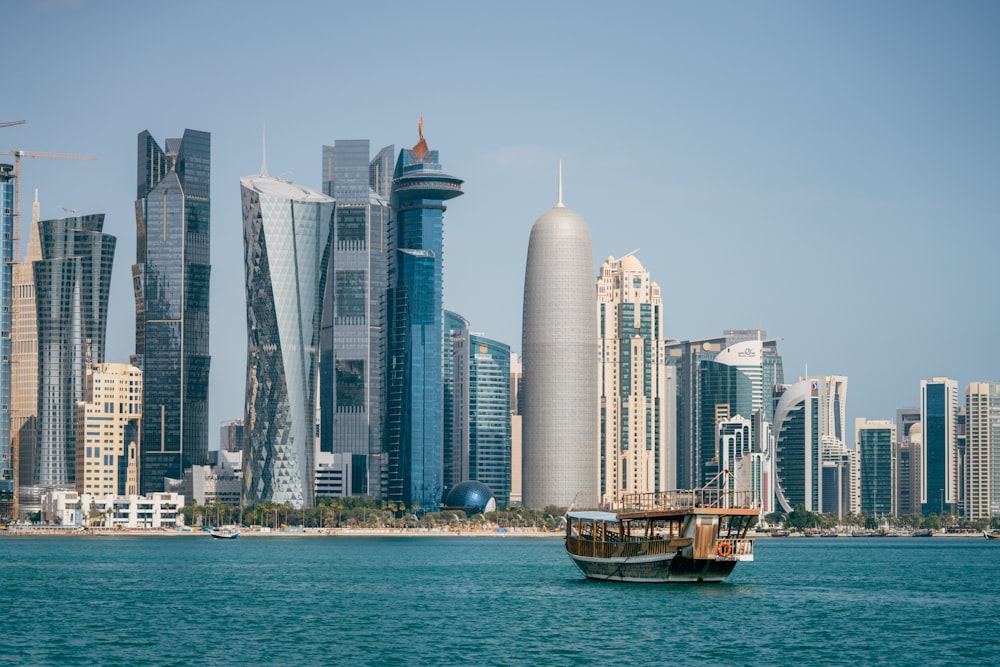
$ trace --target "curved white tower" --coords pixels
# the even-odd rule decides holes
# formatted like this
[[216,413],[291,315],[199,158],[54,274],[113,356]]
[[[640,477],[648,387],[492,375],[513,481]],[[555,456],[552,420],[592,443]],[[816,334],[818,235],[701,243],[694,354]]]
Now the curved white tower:
[[245,499],[250,503],[289,503],[293,508],[312,507],[314,497],[315,417],[320,331],[323,297],[331,248],[335,199],[301,186],[264,175],[241,178],[244,236],[248,345],[245,414],[244,479]]
[[598,506],[598,352],[594,268],[590,237],[586,222],[576,213],[563,206],[560,174],[559,203],[534,222],[529,241],[525,276],[522,331],[523,376],[522,395],[522,457],[523,505],[539,510],[549,505],[591,508]]

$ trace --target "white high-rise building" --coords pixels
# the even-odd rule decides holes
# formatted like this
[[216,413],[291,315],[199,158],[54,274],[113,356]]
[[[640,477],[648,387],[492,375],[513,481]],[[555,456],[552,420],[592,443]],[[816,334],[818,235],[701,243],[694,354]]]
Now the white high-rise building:
[[964,467],[964,485],[965,489],[963,513],[966,519],[975,520],[1000,515],[1000,382],[973,382],[968,385],[966,391],[967,420],[966,425],[966,463]]
[[600,350],[599,405],[601,425],[599,445],[600,489],[602,503],[613,504],[621,500],[623,495],[671,490],[676,476],[676,450],[670,418],[675,401],[671,390],[674,369],[665,363],[662,301],[659,285],[651,280],[648,272],[633,254],[617,259],[610,256],[600,268],[597,280],[597,312]]
[[598,505],[598,357],[596,309],[591,242],[586,221],[562,204],[562,184],[560,175],[558,204],[536,220],[530,233],[525,274],[522,329],[523,389],[523,472],[523,505],[539,510],[549,505],[591,508]]
[[847,451],[846,418],[846,402],[848,377],[844,376],[809,376],[802,379],[816,381],[818,388],[820,439],[821,453],[824,461],[839,461]]

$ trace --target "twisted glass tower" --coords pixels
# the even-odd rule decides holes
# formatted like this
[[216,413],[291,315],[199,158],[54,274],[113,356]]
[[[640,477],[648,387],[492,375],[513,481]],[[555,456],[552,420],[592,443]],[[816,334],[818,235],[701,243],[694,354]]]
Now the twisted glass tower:
[[140,492],[146,494],[164,490],[164,477],[181,478],[186,467],[208,464],[209,321],[210,243],[210,134],[186,129],[182,139],[167,139],[165,152],[146,130],[138,135],[137,199],[136,203],[137,259],[132,268],[136,307],[136,364],[143,370],[143,418],[140,445]]
[[442,503],[442,446],[444,441],[442,421],[442,356],[443,330],[442,283],[444,201],[460,196],[462,179],[442,173],[437,150],[429,150],[423,135],[421,119],[419,142],[411,149],[402,149],[396,162],[391,199],[393,217],[389,234],[389,287],[387,291],[386,422],[387,487],[385,498],[416,510],[435,510]]
[[548,505],[594,508],[598,503],[598,343],[597,305],[591,242],[586,222],[575,212],[562,205],[561,175],[558,204],[535,221],[530,234],[525,275],[522,330],[523,377],[522,396],[522,451],[523,505],[540,510]]
[[331,247],[335,200],[310,189],[264,175],[241,178],[247,308],[248,351],[244,427],[244,490],[247,503],[267,501],[299,508],[312,506],[318,369],[323,298]]
[[41,487],[71,490],[75,482],[76,430],[75,414],[77,403],[83,400],[86,371],[90,365],[104,362],[108,298],[116,238],[102,232],[104,215],[97,214],[38,222],[38,229],[42,259],[32,263],[36,294],[38,349],[38,428],[36,449],[34,483]]

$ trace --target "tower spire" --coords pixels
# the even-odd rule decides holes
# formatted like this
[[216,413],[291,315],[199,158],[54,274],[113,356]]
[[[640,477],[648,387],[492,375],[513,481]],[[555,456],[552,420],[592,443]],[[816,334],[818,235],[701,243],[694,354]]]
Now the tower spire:
[[262,126],[262,159],[261,176],[268,176],[266,165],[266,126]]
[[562,162],[563,161],[559,160],[558,173],[558,199],[556,207],[564,207],[563,200],[563,194],[562,171]]

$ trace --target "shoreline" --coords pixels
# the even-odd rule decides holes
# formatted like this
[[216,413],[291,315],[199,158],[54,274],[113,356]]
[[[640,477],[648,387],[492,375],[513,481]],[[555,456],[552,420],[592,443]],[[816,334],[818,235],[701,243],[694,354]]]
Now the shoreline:
[[[492,538],[523,537],[538,538],[564,538],[564,532],[527,529],[505,529],[504,533],[496,530],[449,530],[418,528],[396,529],[330,528],[312,528],[293,530],[259,530],[240,528],[240,537],[256,538],[317,537],[417,537]],[[84,530],[73,526],[12,526],[0,532],[0,537],[46,537],[50,536],[67,537],[161,536],[178,537],[211,537],[209,533],[200,529],[182,530],[159,528],[108,529],[104,528]]]

